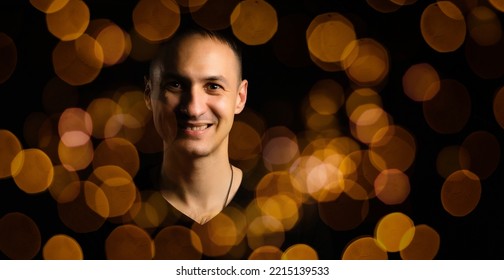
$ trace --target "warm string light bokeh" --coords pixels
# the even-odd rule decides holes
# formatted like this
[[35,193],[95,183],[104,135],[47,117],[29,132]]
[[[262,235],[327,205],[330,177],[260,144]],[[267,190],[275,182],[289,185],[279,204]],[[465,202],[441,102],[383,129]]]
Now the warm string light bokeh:
[[[113,225],[102,244],[95,244],[107,259],[181,259],[222,258],[295,260],[320,258],[317,248],[324,247],[325,240],[304,241],[286,246],[290,231],[304,224],[302,219],[311,219],[309,209],[316,209],[317,217],[334,238],[345,244],[339,251],[331,252],[334,259],[435,259],[448,237],[439,223],[427,224],[423,219],[415,220],[415,204],[439,202],[439,215],[449,219],[464,219],[476,210],[488,189],[499,187],[489,183],[502,166],[500,141],[504,127],[504,64],[502,28],[502,1],[435,1],[425,4],[412,0],[375,0],[361,1],[365,8],[385,17],[400,14],[403,9],[421,9],[414,28],[435,59],[425,56],[403,61],[394,45],[377,37],[363,36],[362,23],[367,18],[357,18],[358,12],[324,11],[313,14],[286,14],[275,1],[255,0],[233,1],[211,0],[140,0],[128,12],[132,26],[106,18],[97,18],[86,2],[79,0],[30,0],[30,8],[44,15],[47,32],[56,42],[47,57],[55,75],[38,90],[43,110],[29,112],[21,123],[21,134],[0,127],[0,179],[8,183],[1,188],[17,188],[23,195],[33,197],[48,194],[55,208],[50,219],[58,219],[66,230],[49,235],[43,232],[48,226],[20,210],[5,209],[0,220],[0,250],[5,257],[13,259],[86,259],[86,247],[78,241],[82,234],[94,234],[107,225]],[[131,60],[144,63],[151,59],[160,45],[175,33],[186,16],[190,16],[196,23],[211,30],[229,29],[251,52],[268,45],[279,63],[296,70],[310,65],[320,74],[301,96],[297,109],[301,130],[285,124],[271,124],[269,114],[256,108],[248,108],[236,118],[230,137],[230,159],[256,182],[250,188],[255,198],[244,208],[233,205],[206,224],[188,227],[165,225],[176,219],[159,192],[139,187],[135,180],[144,159],[162,151],[162,144],[152,124],[150,112],[145,108],[143,89],[135,83],[108,88],[83,98],[80,88],[104,82],[99,77]],[[0,86],[8,83],[19,67],[19,40],[0,31]],[[441,65],[442,56],[463,56],[475,80],[501,80],[495,88],[475,93],[470,80],[457,79]],[[490,113],[491,121],[475,114],[477,99],[483,95],[493,97],[482,110]],[[408,101],[416,109],[401,114],[389,108]],[[438,141],[438,147],[425,154],[425,141]],[[446,142],[421,135],[425,130],[439,138],[455,136]],[[423,188],[430,188],[429,197],[413,198]],[[393,75],[398,77],[393,94],[387,87]],[[434,185],[428,186],[418,176],[436,178]],[[495,126],[473,124],[477,122],[495,122]],[[414,122],[404,121],[414,113]],[[422,163],[432,168],[423,171]],[[251,92],[251,96],[267,93]]]

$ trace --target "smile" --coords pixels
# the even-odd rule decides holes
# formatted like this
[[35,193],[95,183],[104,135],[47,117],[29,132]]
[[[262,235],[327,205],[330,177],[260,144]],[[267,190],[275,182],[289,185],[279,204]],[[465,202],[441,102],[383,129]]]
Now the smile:
[[197,131],[201,131],[206,129],[211,125],[206,124],[205,125],[193,126],[189,126],[185,127],[185,130]]

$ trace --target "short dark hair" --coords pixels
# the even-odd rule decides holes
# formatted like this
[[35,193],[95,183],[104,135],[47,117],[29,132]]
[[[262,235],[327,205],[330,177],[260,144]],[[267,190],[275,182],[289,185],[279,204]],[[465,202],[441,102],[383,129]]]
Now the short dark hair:
[[157,54],[151,62],[149,69],[149,77],[152,77],[153,67],[156,67],[157,62],[164,59],[165,55],[175,47],[176,47],[179,42],[184,39],[191,36],[196,35],[216,40],[230,47],[230,48],[235,54],[238,61],[239,73],[238,72],[240,79],[242,76],[242,50],[240,45],[232,33],[227,30],[218,30],[216,31],[207,29],[197,25],[186,25],[180,27],[167,41],[163,42]]

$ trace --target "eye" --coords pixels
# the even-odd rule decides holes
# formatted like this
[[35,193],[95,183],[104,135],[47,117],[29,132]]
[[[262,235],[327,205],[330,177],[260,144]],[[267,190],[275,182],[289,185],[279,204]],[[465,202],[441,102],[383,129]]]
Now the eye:
[[220,85],[215,83],[210,83],[208,84],[207,84],[206,88],[209,90],[214,91],[219,90],[224,88]]
[[171,91],[180,91],[182,88],[182,84],[180,82],[173,80],[175,81],[170,81],[166,82],[165,86],[166,90]]

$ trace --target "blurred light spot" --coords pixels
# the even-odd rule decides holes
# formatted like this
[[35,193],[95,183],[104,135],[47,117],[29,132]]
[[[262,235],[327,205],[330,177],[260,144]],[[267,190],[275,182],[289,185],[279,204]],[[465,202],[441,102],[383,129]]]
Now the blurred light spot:
[[440,89],[440,79],[438,74],[436,70],[428,63],[419,63],[411,66],[406,72],[403,76],[402,82],[404,91],[407,96],[413,100],[418,102],[430,100],[437,94]]
[[457,0],[435,0],[438,2],[444,2],[442,3],[441,3],[440,7],[443,11],[445,13],[448,15],[455,13],[456,12],[450,9],[452,9],[452,5],[447,5],[443,3],[445,2],[451,2],[448,4],[452,4],[456,6],[460,11],[464,15],[468,14],[471,10],[477,7],[478,5],[479,0],[465,0],[461,1]]
[[11,132],[7,130],[0,129],[0,148],[2,152],[0,154],[0,179],[10,177],[12,176],[11,169],[11,162],[22,149],[22,145],[16,136]]
[[377,177],[375,181],[375,185],[376,195],[382,202],[388,205],[392,205],[399,204],[405,201],[408,196],[410,192],[410,186],[409,177],[401,171],[396,169],[389,169],[381,172]]
[[58,203],[58,213],[61,220],[66,226],[75,232],[80,233],[87,233],[95,231],[102,226],[109,215],[109,204],[105,193],[94,183],[87,181],[76,182],[79,184],[79,194],[74,200],[64,203]]
[[60,9],[52,13],[48,13],[46,16],[46,21],[48,29],[54,36],[63,41],[70,41],[79,38],[85,31],[89,24],[90,18],[90,11],[86,3],[80,0],[72,0],[67,3]]
[[34,258],[41,248],[41,235],[37,224],[29,217],[22,213],[16,212],[12,212],[4,215],[0,220],[0,251],[7,257],[14,260],[26,260]]
[[279,61],[288,66],[293,67],[301,67],[309,65],[311,61],[309,57],[309,52],[306,43],[305,31],[308,27],[311,19],[307,16],[302,14],[290,14],[282,17],[279,21],[277,33],[275,35],[272,40],[274,53]]
[[467,170],[460,170],[451,174],[445,181],[441,190],[441,199],[444,209],[450,214],[457,217],[466,216],[475,209],[479,202],[482,190],[480,180],[477,175]]
[[255,188],[255,193],[257,199],[273,197],[277,195],[287,195],[291,199],[295,201],[297,206],[299,207],[303,201],[302,198],[303,194],[298,191],[293,185],[291,180],[292,180],[290,172],[285,171],[277,171],[271,172],[263,176]]
[[155,252],[154,259],[163,260],[196,260],[201,259],[203,250],[201,241],[197,234],[191,229],[181,226],[169,226],[162,229],[154,238]]
[[115,165],[120,167],[129,173],[131,177],[135,177],[139,169],[140,165],[140,161],[138,153],[134,145],[125,139],[121,138],[109,138],[103,140],[97,147],[95,150],[95,154],[93,160],[93,166],[95,169],[101,166],[110,165]]
[[409,5],[411,5],[417,2],[417,0],[389,0],[392,2],[398,5],[404,6]]
[[382,101],[380,95],[374,90],[370,88],[360,88],[353,91],[347,99],[345,106],[347,116],[350,117],[359,106],[369,104],[373,104],[382,109]]
[[504,12],[504,2],[501,0],[489,0],[489,2],[493,7],[501,12]]
[[396,11],[399,10],[401,6],[397,4],[390,0],[366,0],[367,4],[375,10],[382,13],[391,13]]
[[60,10],[66,6],[70,0],[30,0],[30,3],[37,9],[42,12],[47,13],[47,14],[56,12]]
[[234,160],[247,160],[252,159],[258,156],[261,151],[261,137],[257,131],[253,127],[247,123],[243,121],[238,120],[233,123],[232,129],[230,133],[229,150],[230,158]]
[[92,125],[92,120],[89,114],[85,111],[79,108],[67,108],[61,115],[59,119],[58,127],[58,131],[62,141],[65,146],[70,147],[75,147],[84,145],[90,141],[90,136],[93,130]]
[[148,229],[157,227],[167,219],[170,217],[175,220],[180,216],[175,214],[174,212],[169,213],[167,203],[160,191],[143,191],[140,193],[141,199],[140,204],[138,208],[138,203],[136,200],[130,211],[132,215],[134,223],[143,228]]
[[284,169],[292,163],[299,154],[299,149],[296,136],[289,128],[282,126],[277,126],[269,128],[264,134],[262,141],[263,151],[262,149],[264,163],[267,169],[271,171],[273,170]]
[[496,120],[500,126],[504,129],[504,86],[497,91],[497,92],[494,98],[493,103],[493,112]]
[[324,79],[316,82],[312,87],[309,93],[309,102],[312,108],[320,114],[325,115],[331,115],[336,113],[344,103],[344,93],[343,89],[341,85],[335,81],[331,79]]
[[432,129],[441,134],[447,134],[459,132],[466,125],[471,113],[471,101],[469,93],[464,85],[455,80],[442,80],[440,89],[437,95],[433,98],[423,103],[423,108],[424,118]]
[[402,250],[408,246],[413,239],[415,233],[414,228],[414,224],[412,220],[406,215],[402,213],[398,212],[394,212],[383,217],[378,223],[375,230],[375,237],[379,244],[385,248],[389,252],[398,252]]
[[106,258],[110,260],[148,260],[153,258],[154,254],[154,244],[149,234],[143,229],[131,224],[127,224],[125,225],[121,225],[117,227],[110,233],[105,241],[105,246]]
[[385,127],[381,129],[376,133],[370,146],[370,158],[372,163],[377,169],[382,171],[388,169],[398,169],[405,172],[414,162],[416,154],[416,144],[414,136],[411,133],[401,126],[393,125],[394,126]]
[[293,228],[297,223],[300,217],[298,208],[299,206],[298,202],[291,195],[287,194],[278,194],[270,197],[259,199],[257,201],[258,206],[262,211],[265,215],[273,217],[282,223],[285,230],[289,230]]
[[464,43],[466,32],[466,23],[463,14],[456,5],[448,1],[439,1],[439,2],[431,4],[423,11],[420,24],[422,35],[427,44],[433,49],[439,52],[451,52],[456,50]]
[[281,260],[283,253],[283,251],[278,248],[278,247],[266,245],[267,246],[262,246],[257,248],[252,252],[248,258],[248,260]]
[[303,244],[295,244],[286,249],[282,256],[282,260],[318,260],[318,255],[316,251],[311,247],[309,245]]
[[[319,213],[320,217],[324,223],[336,231],[345,231],[353,229],[360,225],[368,215],[369,211],[369,204],[368,200],[355,200],[343,192],[336,200],[328,202],[320,202],[318,205]],[[335,215],[335,213],[346,213],[343,215]]]
[[104,166],[96,167],[88,180],[96,184],[102,189],[108,200],[110,210],[109,217],[115,217],[126,214],[127,211],[132,207],[136,197],[136,187],[133,181],[132,176],[119,166],[111,165],[106,165]]
[[165,40],[171,37],[179,27],[181,18],[180,15],[180,7],[176,2],[169,0],[140,0],[136,5],[133,11],[133,24],[136,31],[147,40],[154,42]]
[[58,155],[62,165],[69,171],[74,171],[86,169],[91,163],[93,159],[94,155],[93,145],[91,141],[86,142],[82,145],[71,147],[66,146],[61,140],[58,146]]
[[446,179],[449,175],[458,170],[461,170],[463,166],[468,166],[470,163],[470,157],[467,151],[463,147],[459,146],[447,146],[442,149],[438,154],[436,161],[436,166],[438,174],[442,177]]
[[51,184],[48,188],[51,195],[57,202],[62,203],[69,202],[75,199],[78,195],[80,191],[80,186],[79,177],[76,171],[69,171],[65,167],[61,165],[54,166],[54,178]]
[[[122,28],[108,20],[104,20],[103,24],[100,23],[99,30],[97,30],[96,34],[92,34],[93,36],[101,47],[103,54],[104,59],[103,60],[105,66],[109,66],[117,64],[123,61],[129,54],[131,50],[132,46],[131,40],[129,34],[125,32]],[[92,25],[96,20],[91,22],[91,26]]]
[[55,114],[63,112],[66,108],[73,108],[77,107],[79,96],[76,88],[63,81],[57,77],[53,77],[45,86],[42,95],[42,102],[44,107],[44,111],[49,114]]
[[318,66],[327,71],[336,71],[344,69],[344,64],[345,60],[352,59],[351,55],[356,46],[354,42],[356,39],[355,31],[352,23],[345,17],[338,13],[326,13],[316,16],[311,22],[306,32],[306,39],[309,51],[312,59]]
[[280,248],[285,240],[285,235],[283,226],[280,221],[272,217],[268,216],[259,216],[252,220],[249,225],[247,233],[247,238],[248,244],[251,249],[256,249],[260,247],[268,245],[273,246]]
[[192,18],[193,18],[196,23],[205,28],[211,30],[219,30],[227,28],[231,25],[231,16],[236,6],[242,1],[238,0],[214,0],[210,1],[207,1],[203,6],[190,8]]
[[354,240],[348,244],[344,250],[342,257],[342,260],[388,260],[388,255],[385,249],[380,246],[376,239],[372,237],[366,236],[364,237],[360,237]]
[[380,171],[375,167],[371,161],[369,150],[357,150],[348,154],[343,160],[339,168],[343,174],[345,178],[344,190],[347,195],[356,200],[362,200],[374,198],[376,196],[375,191],[374,182]]
[[201,6],[205,5],[205,3],[209,0],[176,0],[176,1],[180,6],[184,7],[188,7],[195,10],[201,8]]
[[504,67],[501,66],[504,65],[504,52],[501,50],[504,49],[504,36],[501,36],[501,39],[496,43],[492,45],[484,46],[480,45],[472,40],[467,40],[465,48],[466,59],[472,71],[477,75],[482,78],[487,79],[496,79],[502,77],[504,74]]
[[423,224],[422,225],[418,225],[413,228],[409,231],[414,231],[414,235],[412,240],[410,244],[400,252],[401,258],[405,260],[433,260],[437,254],[440,246],[440,237],[438,233],[432,228],[427,225]]
[[501,23],[495,12],[491,9],[482,5],[471,10],[468,16],[467,22],[469,34],[474,41],[478,44],[482,46],[486,46],[493,45],[497,43],[501,40],[502,36],[502,28]]
[[200,237],[203,247],[203,253],[208,256],[222,256],[228,253],[234,245],[238,244],[240,240],[239,230],[233,220],[225,213],[221,212],[208,222],[202,225],[196,223],[192,225],[192,230]]
[[355,109],[350,116],[350,126],[352,135],[357,139],[363,143],[369,144],[373,141],[377,141],[374,137],[378,131],[388,127],[392,121],[388,113],[381,108],[373,104],[368,103],[360,106]]
[[485,131],[476,131],[467,136],[461,146],[468,155],[470,159],[463,164],[461,164],[463,169],[471,170],[481,179],[486,179],[492,175],[497,168],[499,164],[501,152],[500,143],[494,135]]
[[43,192],[49,187],[53,179],[54,172],[53,165],[49,157],[40,149],[31,148],[20,151],[14,158],[11,163],[11,170],[13,178],[18,187],[25,192],[31,194]]
[[105,132],[106,125],[109,119],[113,117],[114,115],[122,113],[122,109],[114,100],[107,98],[96,98],[91,101],[86,110],[91,117],[93,125],[93,136],[100,139],[105,138]]
[[103,65],[103,53],[99,44],[93,38],[86,34],[84,34],[74,41],[68,42],[62,41],[57,44],[52,53],[52,58],[54,69],[59,78],[60,78],[69,84],[75,86],[87,84],[93,81],[97,77],[101,70]]
[[350,61],[345,62],[345,70],[348,77],[355,83],[361,86],[374,86],[380,84],[388,74],[389,70],[389,56],[387,51],[380,43],[373,39],[366,38],[357,40],[354,48],[357,49],[355,58]]
[[0,65],[0,85],[6,81],[10,78],[14,71],[16,67],[17,63],[17,49],[15,43],[6,33],[0,32],[0,61],[3,61]]
[[83,253],[81,247],[77,241],[73,238],[67,235],[63,234],[59,234],[51,237],[45,244],[43,248],[43,258],[46,260],[83,260]]
[[278,26],[277,14],[274,7],[264,0],[243,0],[236,6],[231,15],[231,25],[233,33],[238,39],[248,45],[259,45],[267,43],[273,36],[276,33]]

